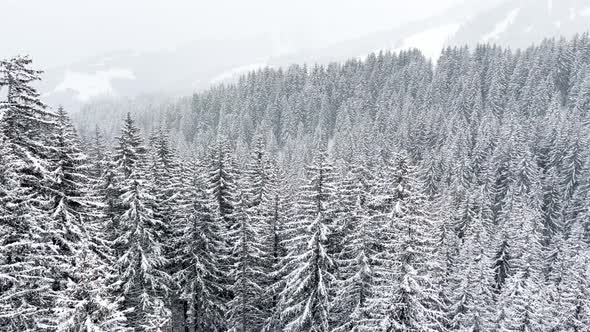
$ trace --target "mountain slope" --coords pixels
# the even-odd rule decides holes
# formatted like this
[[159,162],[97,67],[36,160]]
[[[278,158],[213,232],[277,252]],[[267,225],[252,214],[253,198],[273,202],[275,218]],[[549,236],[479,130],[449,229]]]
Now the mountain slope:
[[588,29],[587,22],[590,18],[590,0],[522,0],[514,1],[492,0],[475,0],[462,3],[437,16],[317,49],[298,50],[286,52],[277,52],[273,38],[266,36],[244,40],[205,41],[166,51],[148,53],[120,52],[98,57],[67,66],[47,70],[41,90],[46,101],[52,105],[61,104],[72,110],[78,109],[80,104],[98,96],[134,96],[145,94],[179,95],[206,88],[213,84],[233,80],[243,73],[263,67],[284,67],[294,63],[328,63],[332,61],[344,61],[351,58],[364,58],[367,54],[381,50],[397,51],[410,48],[418,48],[427,56],[435,61],[441,49],[446,45],[473,45],[483,42],[495,43],[514,48],[540,42],[543,37],[563,36],[570,37],[574,34]]
[[479,14],[467,21],[449,41],[450,44],[465,44],[472,45],[479,42],[486,42],[495,43],[516,48],[523,48],[532,43],[537,43],[542,39],[546,37],[570,36],[576,33],[580,33],[589,29],[590,11],[590,0],[523,0],[519,1],[507,1],[494,8]]

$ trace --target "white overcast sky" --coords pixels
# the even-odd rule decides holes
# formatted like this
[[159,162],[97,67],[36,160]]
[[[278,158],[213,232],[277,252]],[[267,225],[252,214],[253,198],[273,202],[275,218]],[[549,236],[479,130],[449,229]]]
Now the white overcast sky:
[[371,32],[395,27],[403,23],[434,15],[462,0],[251,0],[0,0],[0,57],[5,58],[17,54],[31,54],[39,65],[46,67],[70,63],[85,57],[121,50],[145,51],[173,48],[184,43],[201,40],[273,34],[297,38],[300,44],[310,48],[356,37]]

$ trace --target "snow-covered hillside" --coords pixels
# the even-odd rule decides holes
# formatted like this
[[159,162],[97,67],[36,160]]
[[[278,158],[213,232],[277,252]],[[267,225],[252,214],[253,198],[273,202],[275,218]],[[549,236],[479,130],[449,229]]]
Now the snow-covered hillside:
[[113,87],[113,81],[122,79],[127,80],[135,80],[135,76],[131,70],[119,68],[114,68],[107,70],[100,70],[93,73],[78,72],[72,71],[66,71],[64,79],[53,91],[46,93],[46,95],[59,92],[72,91],[76,94],[76,98],[80,101],[84,102],[94,97],[109,95],[116,95],[116,92]]
[[440,51],[446,42],[457,32],[461,25],[458,23],[450,23],[423,31],[409,36],[402,40],[401,45],[392,51],[398,52],[405,49],[414,48],[420,49],[425,56],[434,60],[438,57]]
[[355,58],[363,59],[367,54],[381,50],[398,51],[411,48],[417,48],[434,61],[445,45],[473,45],[483,42],[495,43],[515,48],[537,43],[545,37],[558,36],[570,37],[574,34],[590,29],[590,0],[470,0],[428,19],[407,24],[317,49],[298,49],[285,40],[280,43],[289,46],[277,48],[276,36],[247,40],[229,40],[202,42],[167,51],[139,54],[135,52],[123,52],[105,55],[60,68],[51,69],[46,72],[41,89],[47,102],[53,105],[62,104],[75,110],[79,104],[97,96],[111,95],[118,96],[134,96],[140,94],[151,93],[179,95],[206,88],[212,85],[234,80],[244,73],[264,67],[283,67],[295,63],[324,63]]
[[537,43],[545,37],[570,37],[575,34],[584,32],[590,29],[589,21],[590,11],[590,0],[563,0],[555,1],[549,0],[545,1],[537,0],[521,0],[519,1],[507,1],[489,10],[482,12],[468,20],[464,24],[448,42],[452,44],[465,44],[472,45],[479,42],[488,42],[516,48],[521,48],[532,43]]
[[255,64],[244,65],[235,67],[225,71],[214,77],[210,81],[211,84],[218,84],[234,80],[240,76],[249,72],[258,70],[267,67],[268,65],[264,63],[253,63]]

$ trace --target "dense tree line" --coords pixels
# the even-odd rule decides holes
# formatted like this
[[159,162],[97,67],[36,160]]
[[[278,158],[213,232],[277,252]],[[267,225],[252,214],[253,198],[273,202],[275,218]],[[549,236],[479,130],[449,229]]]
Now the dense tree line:
[[100,122],[96,104],[76,116],[82,139],[64,110],[48,111],[31,84],[40,77],[27,57],[0,61],[0,89],[7,94],[0,107],[0,328],[9,331],[580,331],[590,330],[590,129],[590,39],[587,33],[569,40],[548,40],[524,50],[512,51],[489,45],[445,49],[435,67],[417,51],[372,54],[365,60],[311,67],[293,66],[285,70],[266,69],[246,75],[236,84],[219,86],[141,114],[118,114],[119,105],[110,110],[122,121],[113,141],[109,122]]

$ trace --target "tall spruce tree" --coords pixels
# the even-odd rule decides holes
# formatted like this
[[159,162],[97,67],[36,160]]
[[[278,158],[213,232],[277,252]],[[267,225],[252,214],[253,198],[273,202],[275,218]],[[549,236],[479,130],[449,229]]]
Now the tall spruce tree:
[[206,180],[199,169],[194,166],[187,189],[187,211],[186,218],[181,226],[181,236],[178,240],[178,251],[175,256],[181,269],[175,273],[175,278],[180,286],[181,298],[187,303],[186,318],[186,326],[189,332],[224,331],[225,327],[224,315],[226,310],[225,301],[224,265],[226,252],[223,235],[226,234],[213,198],[206,189]]
[[55,126],[55,115],[47,110],[33,84],[38,80],[41,72],[30,68],[32,61],[27,57],[19,57],[8,60],[0,61],[0,89],[6,89],[6,99],[0,102],[0,128],[2,132],[4,159],[9,165],[3,172],[2,216],[0,218],[2,233],[0,247],[0,327],[7,330],[31,331],[36,330],[49,330],[55,327],[57,319],[53,312],[53,308],[60,278],[56,252],[49,233],[53,231],[48,213],[51,202],[50,188],[52,163],[49,158],[51,152],[47,139]]
[[487,201],[483,191],[474,195],[469,204],[468,213],[472,214],[469,225],[465,229],[462,243],[452,279],[455,284],[452,295],[451,316],[451,327],[458,330],[481,331],[491,330],[491,326],[494,301],[494,290],[491,252],[489,250],[491,242],[489,231],[491,224],[491,211],[487,205]]
[[150,194],[152,185],[148,180],[145,151],[139,132],[129,114],[124,123],[114,158],[118,163],[117,168],[120,180],[120,212],[116,217],[118,221],[117,237],[114,241],[118,255],[116,264],[118,272],[113,286],[117,288],[116,293],[123,298],[122,306],[126,311],[128,324],[141,331],[156,331],[165,329],[170,319],[170,311],[165,302],[171,291],[170,286],[171,278],[165,271],[167,260],[163,252],[161,231],[164,227],[162,221],[154,217],[153,206],[154,197]]
[[332,231],[334,227],[334,204],[336,197],[336,182],[334,170],[326,152],[320,150],[315,157],[313,163],[307,167],[307,180],[300,192],[300,197],[298,201],[298,214],[294,222],[297,230],[289,255],[293,269],[286,278],[286,287],[281,293],[278,309],[281,313],[281,319],[285,322],[284,331],[330,331],[330,306],[332,294],[332,285],[334,281],[335,261],[330,252],[332,236]]
[[375,242],[378,237],[378,227],[371,219],[366,208],[362,203],[362,198],[357,188],[357,196],[352,213],[351,226],[347,231],[343,241],[343,249],[337,259],[339,267],[339,279],[336,283],[336,295],[331,305],[331,310],[335,327],[334,331],[363,331],[366,320],[370,319],[369,300],[373,297],[374,285],[373,275],[374,259],[377,246]]
[[[376,302],[377,313],[383,315],[379,319],[379,327],[386,331],[408,330],[437,331],[443,329],[444,318],[440,308],[438,292],[430,274],[439,262],[435,259],[433,226],[432,212],[425,209],[425,203],[426,199],[421,188],[421,183],[415,168],[405,153],[399,153],[394,160],[393,187],[395,188],[393,194],[394,204],[388,225],[395,236],[387,238],[389,242],[386,247],[390,262],[383,262],[390,271],[387,275],[391,278],[384,287],[378,288]],[[384,291],[379,295],[379,290]]]
[[119,311],[118,304],[110,295],[106,287],[107,272],[113,272],[109,264],[112,263],[111,250],[103,239],[100,227],[96,222],[100,220],[100,206],[92,191],[92,180],[90,176],[90,165],[86,157],[80,150],[80,143],[68,116],[62,107],[58,109],[56,127],[52,137],[52,150],[51,159],[54,166],[51,187],[53,199],[49,212],[52,228],[51,238],[60,256],[59,261],[60,284],[55,287],[59,292],[55,308],[59,321],[58,330],[68,331],[91,330],[125,330],[123,313]]
[[286,187],[284,172],[274,163],[270,168],[270,181],[272,190],[266,199],[261,202],[260,209],[261,215],[264,219],[263,230],[263,249],[265,256],[263,267],[266,272],[266,277],[263,283],[264,287],[262,304],[263,303],[265,314],[265,320],[263,331],[280,331],[282,326],[280,316],[280,312],[276,309],[280,298],[280,294],[285,286],[285,277],[288,272],[289,262],[290,260],[287,255],[287,250],[289,239],[287,235],[286,224],[288,219],[291,215],[287,198]]
[[[220,140],[209,152],[206,184],[207,186],[206,190],[213,200],[215,212],[220,218],[220,226],[223,230],[223,235],[228,234],[231,229],[235,228],[237,221],[235,218],[235,209],[237,208],[239,196],[238,179],[238,172],[236,162],[232,154],[231,147],[228,141],[224,140]],[[224,295],[226,303],[232,300],[233,296],[231,286],[234,282],[231,278],[230,271],[232,263],[230,259],[233,244],[230,237],[224,235],[224,243],[221,268],[225,278],[221,281],[224,285]]]
[[235,223],[228,234],[233,244],[230,255],[231,267],[230,273],[233,283],[231,289],[234,297],[228,304],[227,318],[229,331],[238,332],[259,331],[264,319],[264,315],[262,299],[264,276],[263,264],[265,256],[263,249],[261,238],[262,229],[255,218],[251,218],[247,213],[240,198],[235,207],[232,217]]

